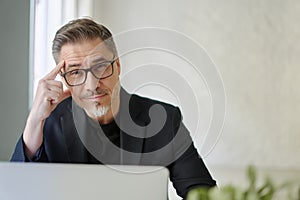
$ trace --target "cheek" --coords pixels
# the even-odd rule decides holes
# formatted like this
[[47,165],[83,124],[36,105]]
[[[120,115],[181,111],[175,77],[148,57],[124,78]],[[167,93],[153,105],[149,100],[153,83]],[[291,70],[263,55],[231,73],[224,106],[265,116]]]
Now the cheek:
[[114,88],[116,82],[115,77],[110,77],[110,78],[102,80],[101,81],[99,84],[101,89],[105,89],[110,91],[112,92]]
[[120,87],[120,82],[119,77],[116,77],[116,78],[112,86],[112,92],[114,92],[119,91]]
[[77,100],[80,99],[80,96],[82,92],[82,88],[78,86],[76,87],[74,87],[70,90],[72,95],[73,99]]

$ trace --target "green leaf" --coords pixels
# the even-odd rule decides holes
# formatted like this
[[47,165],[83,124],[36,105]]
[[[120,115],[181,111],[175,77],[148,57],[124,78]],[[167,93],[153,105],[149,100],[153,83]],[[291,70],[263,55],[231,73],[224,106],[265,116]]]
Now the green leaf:
[[228,185],[218,188],[216,187],[212,188],[208,188],[200,187],[192,189],[188,194],[186,199],[189,200],[273,200],[276,193],[280,190],[291,190],[284,199],[293,200],[300,200],[300,191],[299,182],[294,181],[286,182],[280,185],[275,187],[275,185],[272,180],[268,177],[265,178],[264,184],[258,187],[256,185],[257,176],[256,173],[256,169],[252,166],[247,167],[247,175],[249,182],[248,188],[243,189],[237,186],[232,185]]
[[209,200],[208,193],[209,188],[208,190],[208,188],[200,187],[192,189],[188,192],[186,200]]
[[247,170],[247,175],[250,183],[249,187],[249,191],[251,190],[255,190],[256,176],[256,168],[255,170],[254,166],[250,165]]
[[214,200],[235,200],[236,187],[235,189],[235,187],[231,185],[227,185],[219,189],[220,188],[215,188],[210,190],[209,193],[209,199]]
[[270,178],[266,178],[266,181],[264,185],[259,189],[258,190],[257,192],[261,200],[272,200],[273,196],[275,192],[275,188],[273,184],[271,179]]

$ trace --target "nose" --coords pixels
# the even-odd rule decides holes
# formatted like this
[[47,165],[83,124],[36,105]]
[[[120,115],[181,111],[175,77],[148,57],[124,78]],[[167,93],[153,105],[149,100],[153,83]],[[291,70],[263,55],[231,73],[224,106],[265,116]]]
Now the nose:
[[94,91],[98,86],[99,88],[100,82],[100,80],[95,77],[90,71],[89,73],[88,71],[86,80],[85,85],[86,89],[89,90]]

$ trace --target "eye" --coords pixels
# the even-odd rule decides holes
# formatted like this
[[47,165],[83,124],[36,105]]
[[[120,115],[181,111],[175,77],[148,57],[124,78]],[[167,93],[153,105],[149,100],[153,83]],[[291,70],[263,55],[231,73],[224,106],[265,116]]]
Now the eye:
[[102,63],[98,64],[93,67],[93,71],[96,72],[101,72],[105,71],[106,67],[109,66],[110,63]]
[[69,76],[74,77],[82,76],[84,73],[84,71],[82,70],[77,69],[79,70],[73,70],[69,72],[68,73]]

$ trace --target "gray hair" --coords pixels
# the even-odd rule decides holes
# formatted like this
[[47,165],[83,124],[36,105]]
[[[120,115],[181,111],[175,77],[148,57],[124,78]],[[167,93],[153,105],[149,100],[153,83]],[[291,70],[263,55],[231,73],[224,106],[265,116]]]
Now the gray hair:
[[52,45],[52,54],[54,59],[57,64],[59,60],[59,55],[61,51],[62,46],[66,44],[70,44],[80,42],[84,40],[91,40],[99,38],[101,39],[109,50],[117,56],[117,49],[111,33],[104,25],[99,24],[91,19],[85,18],[83,18],[79,19],[73,20],[68,23],[62,27],[56,32]]

